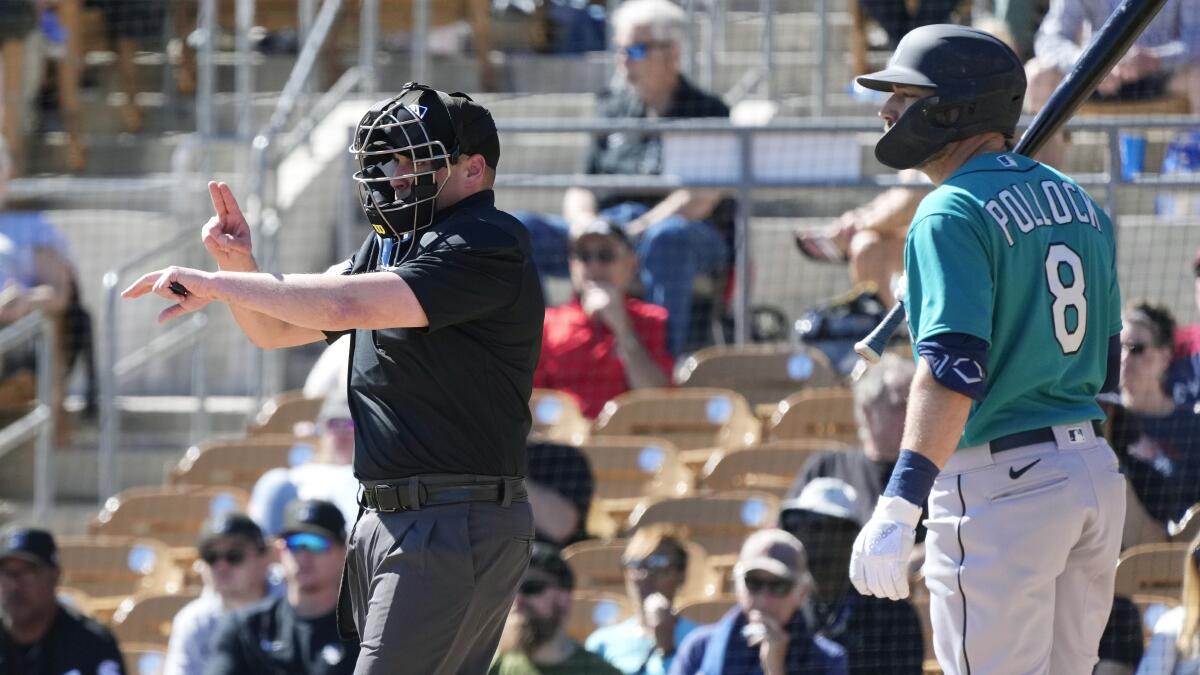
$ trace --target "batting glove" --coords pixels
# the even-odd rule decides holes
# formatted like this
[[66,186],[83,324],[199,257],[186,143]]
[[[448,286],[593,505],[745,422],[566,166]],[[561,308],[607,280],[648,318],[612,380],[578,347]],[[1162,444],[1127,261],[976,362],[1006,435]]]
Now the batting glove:
[[915,528],[921,516],[921,508],[900,497],[882,496],[879,500],[871,518],[859,533],[853,547],[850,565],[850,579],[859,593],[894,600],[906,598],[909,594],[907,571],[908,561],[915,542]]

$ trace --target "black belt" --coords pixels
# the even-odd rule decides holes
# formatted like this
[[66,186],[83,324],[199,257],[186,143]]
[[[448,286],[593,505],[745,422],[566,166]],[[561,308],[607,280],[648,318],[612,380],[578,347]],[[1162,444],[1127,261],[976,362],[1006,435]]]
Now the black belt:
[[422,482],[418,476],[395,481],[362,483],[358,503],[365,508],[383,513],[418,510],[424,507],[471,502],[496,502],[505,508],[513,502],[527,501],[527,492],[523,478],[497,478],[494,482],[450,483],[434,483]]
[[[1034,444],[1055,441],[1055,437],[1052,426],[1014,433],[997,438],[989,442],[990,450],[993,454],[1007,450]],[[1093,419],[1091,423],[1097,437],[1103,437],[1103,428],[1101,422]]]

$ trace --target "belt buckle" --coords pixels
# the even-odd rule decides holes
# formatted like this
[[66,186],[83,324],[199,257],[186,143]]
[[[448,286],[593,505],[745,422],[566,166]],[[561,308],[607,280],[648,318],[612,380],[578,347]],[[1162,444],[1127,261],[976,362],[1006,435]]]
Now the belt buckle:
[[394,486],[386,484],[379,484],[372,488],[376,503],[376,511],[384,513],[389,513],[404,510]]

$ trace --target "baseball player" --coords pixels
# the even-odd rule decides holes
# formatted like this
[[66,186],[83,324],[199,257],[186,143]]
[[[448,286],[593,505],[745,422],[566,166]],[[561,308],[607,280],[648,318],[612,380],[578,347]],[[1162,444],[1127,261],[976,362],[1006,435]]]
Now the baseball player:
[[861,593],[896,599],[909,595],[905,568],[923,503],[928,502],[925,576],[930,595],[935,648],[939,664],[947,674],[1091,673],[1110,608],[1125,507],[1125,485],[1114,454],[1095,428],[1103,416],[1095,395],[1115,386],[1119,364],[1120,300],[1115,268],[1115,238],[1111,220],[1076,182],[1052,168],[1010,152],[1026,86],[1022,65],[1010,48],[987,33],[959,26],[933,25],[911,31],[900,43],[885,69],[856,79],[864,87],[892,93],[880,112],[886,130],[876,147],[876,157],[889,167],[921,169],[938,188],[923,200],[910,227],[905,246],[908,321],[918,365],[911,391],[900,455],[885,492],[854,544],[850,567],[851,580]]
[[324,274],[274,275],[259,272],[251,252],[250,231],[227,185],[209,185],[217,215],[205,228],[205,244],[222,269],[215,273],[174,267],[147,274],[125,291],[125,298],[154,293],[175,303],[161,314],[163,320],[195,310],[216,299],[229,305],[244,332],[261,347],[281,347],[351,336],[348,395],[355,436],[353,468],[360,487],[360,516],[351,531],[338,611],[342,634],[362,640],[355,675],[484,673],[487,669],[530,554],[534,527],[525,484],[527,434],[532,423],[528,403],[541,340],[544,304],[526,230],[516,218],[495,208],[493,187],[500,154],[499,137],[491,113],[468,97],[409,82],[397,96],[373,104],[356,127],[351,150],[359,167],[353,176],[364,213],[374,230],[351,259]]

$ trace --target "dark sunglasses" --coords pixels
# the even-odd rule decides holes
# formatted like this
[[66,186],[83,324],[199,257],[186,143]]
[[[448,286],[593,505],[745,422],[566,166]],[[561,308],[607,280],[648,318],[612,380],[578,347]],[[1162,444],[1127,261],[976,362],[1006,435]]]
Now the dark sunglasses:
[[679,567],[671,557],[665,554],[653,554],[642,559],[625,561],[623,565],[626,569],[651,573],[661,573]]
[[542,594],[551,585],[549,581],[542,579],[525,579],[520,584],[518,590],[519,594],[523,596],[536,596]]
[[1122,344],[1122,348],[1130,355],[1140,355],[1148,349],[1148,345],[1144,343],[1132,343],[1130,344]]
[[285,537],[285,544],[288,550],[293,552],[300,551],[307,551],[311,553],[325,553],[332,549],[332,541],[327,537],[311,533],[297,533]]
[[794,581],[783,579],[766,579],[759,577],[747,575],[743,579],[745,587],[749,593],[756,594],[765,591],[770,595],[777,597],[782,597],[788,594],[794,588]]
[[604,264],[610,264],[616,260],[617,252],[612,248],[601,248],[594,250],[574,250],[571,254],[574,258],[585,264],[595,261]]
[[652,49],[669,46],[672,43],[664,41],[652,41],[632,44],[626,47],[619,47],[616,51],[630,61],[639,61],[645,59]]
[[201,559],[210,567],[215,566],[219,561],[223,560],[232,566],[240,565],[246,558],[246,552],[242,549],[232,549],[224,552],[209,550],[201,553]]

